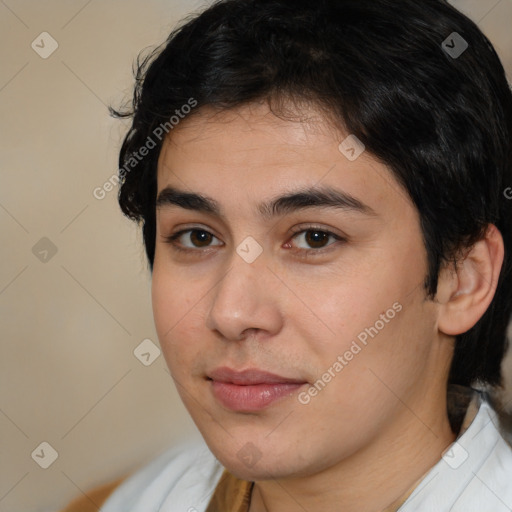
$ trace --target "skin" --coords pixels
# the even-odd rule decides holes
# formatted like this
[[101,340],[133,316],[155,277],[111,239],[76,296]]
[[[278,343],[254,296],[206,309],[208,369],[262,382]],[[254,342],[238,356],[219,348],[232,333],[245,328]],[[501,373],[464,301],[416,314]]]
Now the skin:
[[[455,438],[446,413],[446,387],[456,331],[476,322],[492,297],[495,269],[487,274],[478,261],[487,262],[489,253],[500,266],[499,234],[494,245],[485,245],[463,279],[451,271],[440,277],[440,300],[427,300],[423,284],[428,265],[417,210],[387,168],[367,152],[350,162],[337,147],[348,134],[336,129],[311,106],[302,122],[275,117],[265,104],[254,104],[214,115],[205,107],[173,129],[160,154],[157,179],[158,193],[168,186],[214,198],[223,209],[220,216],[170,205],[157,208],[157,229],[152,287],[154,319],[162,350],[183,402],[216,458],[238,478],[255,481],[249,512],[312,510],[356,512],[390,509],[432,467]],[[359,333],[371,326],[397,302],[403,307],[308,404],[300,403],[296,391],[258,412],[235,412],[224,407],[212,395],[208,372],[222,365],[240,370],[254,367],[309,383],[299,391],[308,390],[349,348]],[[297,189],[329,185],[360,200],[374,211],[372,215],[346,209],[311,207],[269,219],[262,218],[256,205]],[[250,235],[264,250],[252,264],[243,260],[235,249]],[[236,455],[251,441],[261,458],[251,467]],[[345,239],[326,238],[324,244],[311,245],[311,224],[316,232],[329,231]],[[213,237],[197,238],[198,231],[185,233],[172,244],[165,238],[187,228],[211,233]],[[468,292],[491,286],[478,302],[467,300]],[[473,267],[488,280],[474,278]]]

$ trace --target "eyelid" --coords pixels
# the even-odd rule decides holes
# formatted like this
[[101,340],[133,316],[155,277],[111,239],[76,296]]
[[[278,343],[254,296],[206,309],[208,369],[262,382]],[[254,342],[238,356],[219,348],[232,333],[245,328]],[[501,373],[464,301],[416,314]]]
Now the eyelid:
[[[334,238],[338,242],[344,243],[348,241],[348,236],[342,235],[335,233],[328,228],[317,225],[303,225],[292,228],[292,235],[291,239],[295,238],[299,235],[306,232],[310,231],[314,231],[319,232],[326,234],[330,238]],[[300,248],[295,251],[301,256],[307,256],[311,254],[315,254],[320,255],[326,252],[331,250],[331,246],[335,245],[335,242],[327,245],[323,247],[317,249],[313,248],[307,249]]]
[[291,229],[292,234],[295,235],[302,232],[307,231],[317,231],[325,233],[341,239],[347,239],[346,235],[336,233],[330,228],[323,226],[315,224],[306,224],[304,225],[295,226],[295,227]]

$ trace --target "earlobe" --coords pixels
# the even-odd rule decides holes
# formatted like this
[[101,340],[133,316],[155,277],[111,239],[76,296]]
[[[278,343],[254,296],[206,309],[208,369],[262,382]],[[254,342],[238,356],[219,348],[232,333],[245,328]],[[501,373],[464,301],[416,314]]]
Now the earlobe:
[[494,296],[504,257],[504,246],[501,234],[495,226],[490,224],[487,229],[484,237],[473,245],[461,260],[457,262],[456,268],[447,267],[440,271],[438,289],[436,296],[439,307],[438,324],[439,331],[447,335],[455,336],[466,332],[474,326],[487,310]]

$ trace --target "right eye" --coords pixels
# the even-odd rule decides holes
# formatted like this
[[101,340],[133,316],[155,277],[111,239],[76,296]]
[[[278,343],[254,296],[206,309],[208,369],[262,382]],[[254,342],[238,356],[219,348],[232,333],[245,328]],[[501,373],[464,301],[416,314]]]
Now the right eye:
[[[172,235],[166,237],[166,242],[172,245],[176,250],[185,251],[195,251],[198,249],[211,247],[212,240],[217,239],[213,234],[203,229],[195,228],[182,230]],[[221,241],[220,243],[213,245],[216,246],[222,245]],[[188,244],[184,242],[188,240]]]

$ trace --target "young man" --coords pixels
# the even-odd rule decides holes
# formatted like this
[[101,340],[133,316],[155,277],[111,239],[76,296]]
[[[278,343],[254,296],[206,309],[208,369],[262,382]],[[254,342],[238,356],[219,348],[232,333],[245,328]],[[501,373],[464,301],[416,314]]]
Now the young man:
[[175,448],[118,486],[102,508],[103,512],[264,512],[321,511],[330,512],[422,511],[503,512],[512,510],[512,451],[502,436],[496,411],[507,404],[491,403],[491,391],[499,390],[512,298],[512,202],[506,192],[512,184],[512,95],[496,52],[475,24],[442,0],[221,0],[172,33],[164,47],[140,65],[133,107],[133,123],[120,152],[120,205],[125,214],[141,223],[152,274],[153,310],[160,344],[182,400],[204,438],[205,445]]

